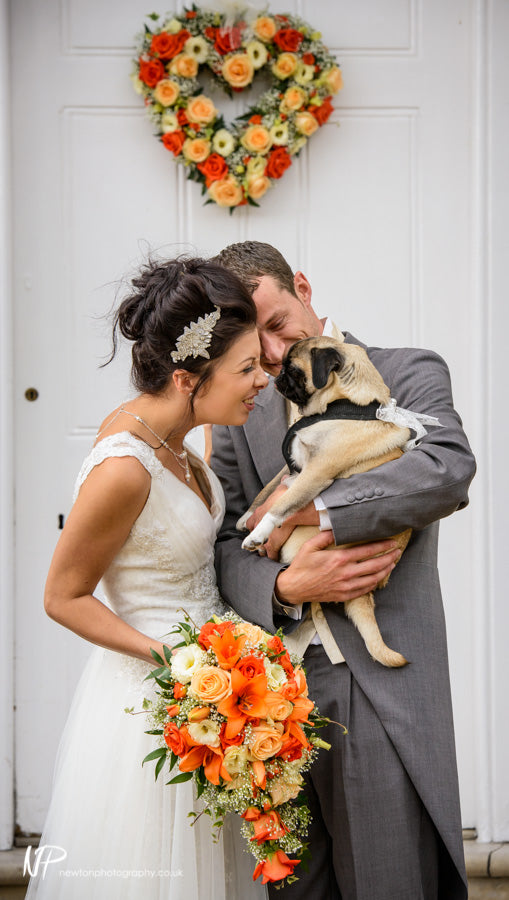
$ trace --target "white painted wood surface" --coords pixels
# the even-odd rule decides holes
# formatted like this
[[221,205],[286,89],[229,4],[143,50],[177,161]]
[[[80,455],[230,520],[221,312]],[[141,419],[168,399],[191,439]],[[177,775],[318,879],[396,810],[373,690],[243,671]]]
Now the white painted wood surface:
[[[6,595],[1,616],[16,618],[16,821],[24,832],[40,831],[48,801],[55,750],[88,647],[46,619],[41,605],[45,575],[58,533],[58,514],[69,512],[73,481],[99,421],[128,391],[128,351],[104,371],[97,368],[109,349],[109,329],[103,317],[118,297],[119,279],[134,268],[148,248],[170,255],[186,250],[208,255],[233,241],[252,238],[275,243],[312,281],[316,308],[370,344],[430,346],[444,355],[450,365],[456,403],[482,466],[472,490],[470,508],[442,523],[440,566],[448,626],[464,825],[478,828],[483,840],[509,840],[507,684],[507,608],[503,570],[507,524],[501,490],[508,494],[501,444],[491,443],[493,402],[499,410],[505,369],[504,218],[507,214],[507,41],[509,29],[507,5],[499,0],[376,0],[300,0],[270,3],[272,12],[294,9],[320,30],[342,66],[345,85],[333,117],[258,208],[228,212],[202,203],[200,192],[153,137],[141,103],[128,82],[132,40],[149,9],[143,0],[13,0],[10,5],[14,202],[13,214],[15,355],[16,596]],[[12,722],[9,702],[0,708],[3,725]],[[23,392],[34,385],[40,398],[29,404]],[[9,459],[9,437],[2,435],[2,459]],[[12,393],[6,383],[2,397],[8,403]],[[1,309],[9,315],[9,296]]]

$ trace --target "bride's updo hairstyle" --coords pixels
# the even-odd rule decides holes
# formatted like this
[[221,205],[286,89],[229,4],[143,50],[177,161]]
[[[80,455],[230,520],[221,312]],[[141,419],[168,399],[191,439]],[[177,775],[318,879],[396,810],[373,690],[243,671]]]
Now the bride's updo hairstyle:
[[[197,258],[181,259],[164,262],[150,260],[131,281],[132,292],[123,300],[115,315],[113,327],[113,358],[116,352],[118,332],[133,343],[131,379],[135,387],[141,392],[155,394],[165,388],[173,372],[180,368],[200,376],[194,391],[195,396],[211,377],[217,360],[224,355],[237,338],[256,326],[256,306],[238,276],[216,263]],[[211,333],[211,342],[207,349],[210,358],[189,356],[174,363],[171,355],[186,327],[200,318],[213,312],[215,307],[220,308],[221,314]]]

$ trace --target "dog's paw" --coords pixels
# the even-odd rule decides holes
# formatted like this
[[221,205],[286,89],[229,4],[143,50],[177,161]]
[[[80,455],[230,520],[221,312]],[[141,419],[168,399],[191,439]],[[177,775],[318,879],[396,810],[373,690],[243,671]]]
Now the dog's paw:
[[247,531],[247,521],[252,514],[251,510],[247,510],[239,519],[236,524],[236,530],[243,532]]
[[276,525],[276,522],[274,518],[270,513],[266,513],[256,527],[245,539],[242,544],[242,548],[253,551],[257,549],[265,543]]

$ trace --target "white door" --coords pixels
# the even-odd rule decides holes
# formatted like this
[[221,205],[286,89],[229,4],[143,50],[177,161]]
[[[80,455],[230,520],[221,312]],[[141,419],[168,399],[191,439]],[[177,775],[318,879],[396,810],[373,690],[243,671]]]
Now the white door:
[[[55,750],[88,647],[46,619],[42,607],[43,582],[62,519],[70,509],[73,482],[100,420],[128,391],[128,352],[104,370],[97,367],[109,352],[109,325],[104,319],[122,288],[119,279],[135,265],[149,246],[170,255],[186,250],[207,255],[233,241],[251,238],[272,242],[310,277],[318,310],[372,345],[427,345],[441,352],[451,365],[456,403],[468,428],[473,419],[471,350],[475,343],[467,312],[471,305],[471,142],[472,92],[469,72],[474,24],[473,2],[433,0],[320,0],[270,3],[271,12],[294,9],[319,30],[342,66],[345,85],[333,117],[258,209],[224,210],[202,204],[201,193],[154,138],[142,104],[129,83],[131,46],[149,8],[144,0],[13,0],[11,5],[14,154],[16,562],[16,762],[17,822],[24,832],[40,831],[48,801]],[[469,700],[476,671],[471,659],[473,590],[476,579],[471,510],[443,523],[441,567],[448,621],[465,826],[476,825],[475,775]]]

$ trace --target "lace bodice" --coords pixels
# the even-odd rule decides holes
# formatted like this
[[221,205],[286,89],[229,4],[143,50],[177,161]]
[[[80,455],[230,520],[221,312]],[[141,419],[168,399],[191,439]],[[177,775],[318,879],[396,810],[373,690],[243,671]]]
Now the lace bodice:
[[134,456],[151,475],[151,487],[145,506],[136,520],[125,543],[103,576],[101,584],[105,596],[112,609],[127,622],[150,636],[159,637],[166,635],[175,622],[183,620],[182,608],[186,609],[197,624],[224,610],[216,585],[213,560],[215,538],[224,514],[224,496],[218,479],[202,459],[186,446],[192,467],[202,473],[209,485],[212,502],[210,513],[200,498],[160,462],[152,448],[127,431],[106,437],[96,444],[84,462],[76,482],[75,499],[83,483],[95,466],[112,457]]

